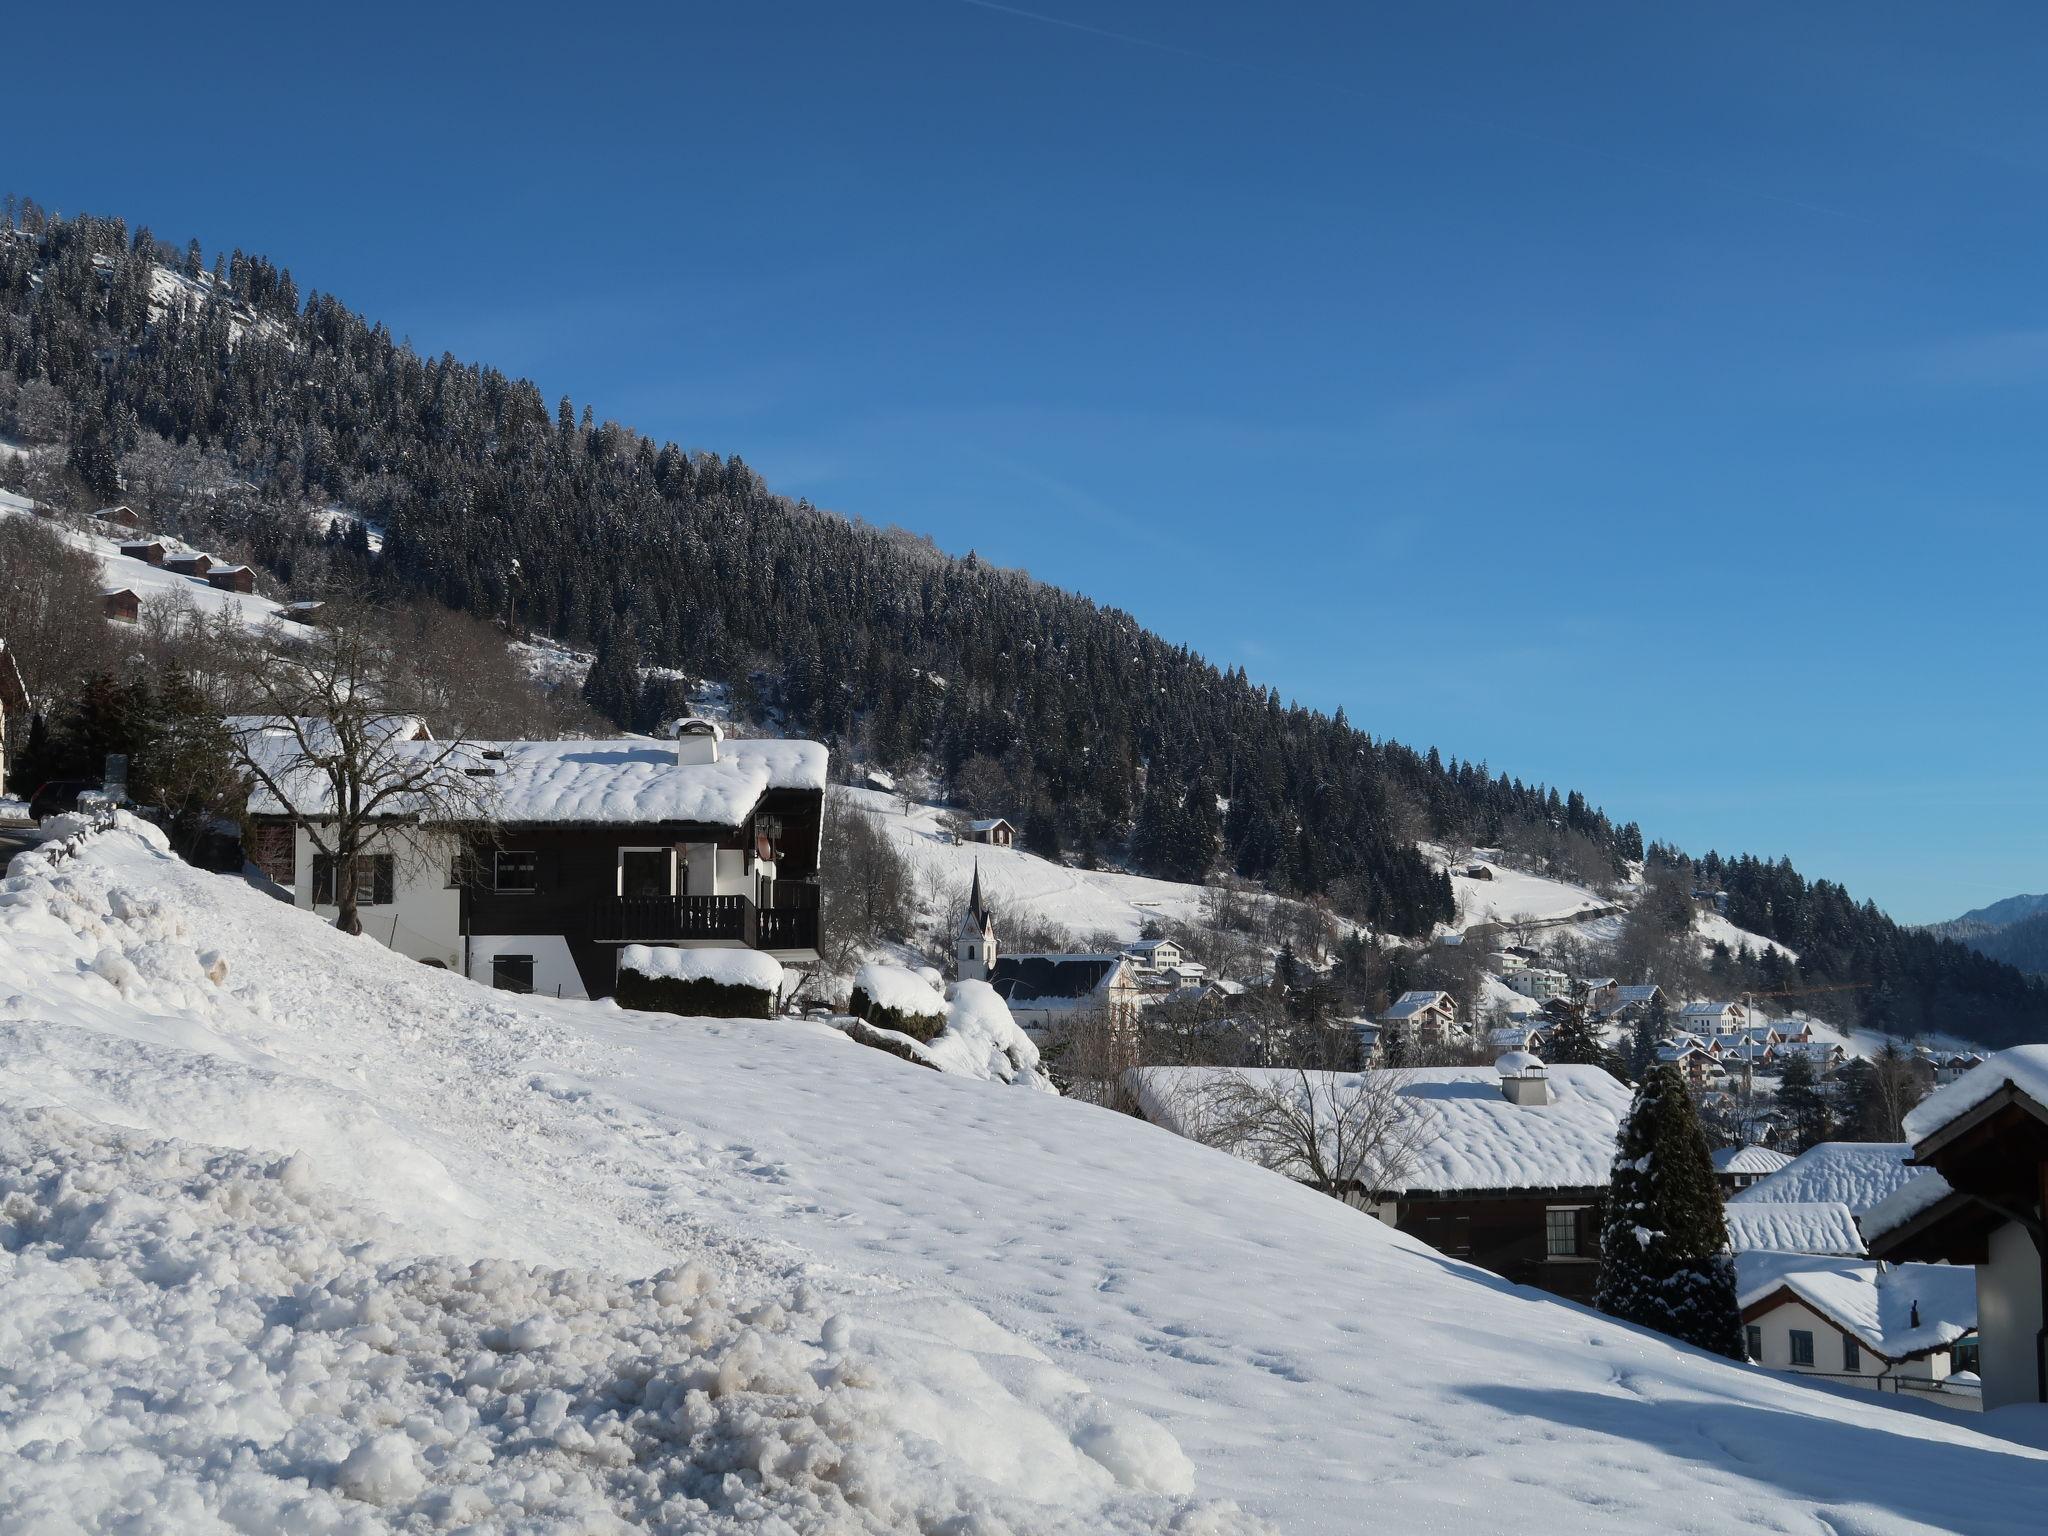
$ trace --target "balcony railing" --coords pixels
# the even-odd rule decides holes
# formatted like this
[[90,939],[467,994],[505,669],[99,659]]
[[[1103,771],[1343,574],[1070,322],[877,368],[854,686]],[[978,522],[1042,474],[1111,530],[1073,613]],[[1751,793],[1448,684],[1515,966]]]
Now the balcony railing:
[[771,904],[763,906],[744,896],[632,896],[601,899],[597,904],[594,936],[598,942],[639,943],[727,942],[765,950],[816,950],[819,936],[817,886],[782,881],[762,889]]

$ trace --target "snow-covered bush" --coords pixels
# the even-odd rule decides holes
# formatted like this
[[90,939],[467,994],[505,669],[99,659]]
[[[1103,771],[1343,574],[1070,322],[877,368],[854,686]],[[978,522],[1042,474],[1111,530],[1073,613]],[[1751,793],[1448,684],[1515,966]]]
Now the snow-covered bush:
[[1004,999],[984,981],[964,980],[956,984],[944,1030],[927,1043],[927,1051],[943,1071],[1052,1092],[1056,1091],[1040,1068],[1038,1048],[1014,1020]]
[[848,1012],[877,1027],[901,1034],[921,1043],[931,1041],[947,1023],[947,1005],[942,995],[924,978],[907,968],[874,961],[861,967],[855,977]]
[[614,996],[621,1007],[695,1017],[742,1018],[773,1018],[783,982],[783,967],[771,957],[751,950],[696,950],[630,945],[622,949]]

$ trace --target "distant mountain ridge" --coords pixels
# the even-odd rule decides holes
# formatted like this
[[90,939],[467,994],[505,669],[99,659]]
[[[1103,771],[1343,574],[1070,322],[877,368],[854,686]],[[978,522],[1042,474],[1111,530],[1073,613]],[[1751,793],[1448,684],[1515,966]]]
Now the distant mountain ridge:
[[2048,912],[2048,894],[2023,895],[2012,896],[1965,913],[1948,923],[1932,925],[1939,930],[1971,926],[1987,930],[2003,929],[2025,920]]
[[1983,955],[2036,975],[2048,975],[2048,894],[2020,894],[1994,902],[1946,922],[1926,926],[1926,933],[1961,943]]

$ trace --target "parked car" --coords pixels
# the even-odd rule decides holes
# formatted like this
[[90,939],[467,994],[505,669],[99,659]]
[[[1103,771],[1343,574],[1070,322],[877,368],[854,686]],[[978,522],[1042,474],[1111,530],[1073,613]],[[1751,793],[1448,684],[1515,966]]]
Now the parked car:
[[29,802],[31,815],[39,820],[44,817],[77,810],[80,794],[99,791],[101,785],[96,781],[81,779],[60,779],[46,782],[35,791]]

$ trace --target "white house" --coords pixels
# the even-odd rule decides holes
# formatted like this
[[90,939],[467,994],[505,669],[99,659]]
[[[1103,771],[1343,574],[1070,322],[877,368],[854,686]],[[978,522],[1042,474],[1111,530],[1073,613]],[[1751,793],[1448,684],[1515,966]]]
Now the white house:
[[2048,1272],[2039,1234],[2048,1213],[2048,1045],[2026,1045],[2002,1051],[1918,1104],[1904,1119],[1913,1162],[1930,1170],[1864,1215],[1864,1233],[1874,1257],[1891,1260],[1944,1260],[1974,1275],[1979,1328],[1983,1403],[1988,1410],[2015,1403],[2048,1403],[2048,1340],[2043,1331]]
[[1737,1288],[1749,1360],[1768,1369],[1975,1408],[1978,1395],[1945,1392],[1944,1384],[1956,1366],[1957,1349],[1970,1341],[1978,1322],[1978,1302],[1972,1271],[1944,1264],[1916,1263],[1885,1265],[1864,1259],[1781,1252],[1737,1253]]
[[1174,940],[1163,938],[1146,938],[1127,945],[1124,952],[1140,970],[1168,971],[1180,967],[1186,959],[1183,949]]
[[1510,979],[1515,975],[1526,969],[1529,963],[1526,957],[1513,950],[1496,952],[1488,956],[1488,965],[1494,974],[1504,979]]
[[1403,993],[1379,1018],[1383,1030],[1401,1033],[1410,1040],[1443,1041],[1458,1030],[1456,1000],[1445,991],[1414,990]]
[[1739,1032],[1748,1021],[1748,1011],[1742,1003],[1735,1001],[1696,1001],[1686,1003],[1674,1021],[1676,1027],[1689,1032],[1707,1034],[1730,1034]]
[[1009,1006],[1016,1023],[1029,1030],[1042,1031],[1091,1017],[1129,1023],[1143,999],[1140,985],[1127,957],[1121,954],[1038,954],[999,955],[987,980]]
[[1713,1154],[1714,1167],[1725,1193],[1731,1195],[1745,1189],[1791,1162],[1793,1158],[1786,1153],[1758,1145],[1719,1148]]
[[1512,989],[1539,1002],[1566,995],[1570,989],[1570,979],[1563,971],[1544,966],[1526,965],[1518,971],[1503,978]]

